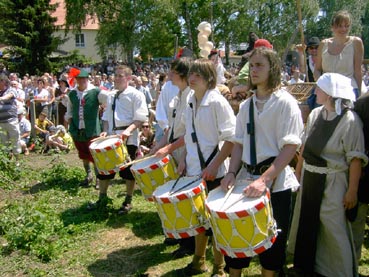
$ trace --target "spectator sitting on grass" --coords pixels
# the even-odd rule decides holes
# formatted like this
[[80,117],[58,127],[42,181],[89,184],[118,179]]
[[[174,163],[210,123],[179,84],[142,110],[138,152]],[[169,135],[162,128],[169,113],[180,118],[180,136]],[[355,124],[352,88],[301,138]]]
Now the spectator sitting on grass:
[[25,117],[24,116],[25,112],[24,108],[18,108],[17,112],[18,116],[19,125],[20,135],[20,144],[22,153],[24,153],[24,155],[29,155],[29,151],[27,147],[30,139],[31,128],[31,124],[27,118]]
[[46,137],[49,133],[49,130],[51,126],[55,126],[54,125],[48,118],[47,120],[47,116],[45,113],[41,112],[36,120],[34,127],[35,128],[37,137],[43,142],[45,141]]
[[73,147],[73,141],[71,136],[67,132],[64,126],[63,125],[59,125],[56,127],[56,131],[57,130],[55,134],[49,136],[46,143],[49,147],[56,150],[56,152],[64,151],[68,153]]

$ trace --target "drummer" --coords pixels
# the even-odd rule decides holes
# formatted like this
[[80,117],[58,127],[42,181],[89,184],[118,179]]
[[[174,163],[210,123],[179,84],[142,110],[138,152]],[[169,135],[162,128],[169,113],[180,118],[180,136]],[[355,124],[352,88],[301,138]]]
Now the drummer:
[[[110,135],[119,135],[126,144],[127,150],[131,159],[134,160],[139,143],[138,133],[142,123],[146,121],[148,117],[148,110],[146,105],[145,96],[141,92],[130,86],[128,84],[132,77],[132,70],[126,66],[121,65],[116,68],[115,79],[115,89],[108,99],[106,109],[103,115],[103,132],[99,135],[103,137]],[[105,208],[111,200],[107,196],[107,191],[111,180],[115,177],[115,173],[108,175],[104,175],[98,174],[97,176],[100,181],[99,192],[99,199],[94,203],[88,205],[89,210]],[[127,186],[127,193],[124,201],[118,212],[120,214],[127,214],[132,208],[132,198],[135,182],[129,166],[119,172],[119,174],[125,181]]]
[[[220,93],[216,88],[216,72],[213,64],[210,60],[204,59],[200,59],[193,62],[190,68],[188,80],[189,80],[190,88],[195,92],[190,95],[189,105],[186,109],[184,116],[185,130],[185,150],[180,160],[178,167],[178,174],[186,173],[187,176],[201,176],[206,182],[206,186],[209,191],[220,185],[220,180],[224,176],[226,169],[224,161],[230,155],[233,145],[231,141],[234,137],[235,125],[236,120],[232,109],[228,102]],[[205,261],[206,246],[208,239],[204,232],[195,237],[195,253],[191,263],[184,268],[178,271],[178,275],[185,276],[190,276],[203,273],[208,271]],[[215,249],[215,244],[213,244],[214,258],[213,275],[221,276],[225,276],[223,255]]]
[[[169,103],[167,108],[168,128],[164,130],[164,135],[151,151],[152,155],[154,152],[156,156],[161,158],[169,154],[173,156],[177,164],[185,149],[184,144],[185,125],[182,119],[184,115],[184,112],[188,104],[189,97],[192,91],[188,84],[188,75],[191,59],[187,57],[174,60],[171,64],[171,69],[169,73],[169,77],[174,85],[179,88],[179,92]],[[177,258],[193,254],[194,248],[194,237],[180,239],[180,248],[174,251],[172,255]],[[164,92],[159,96],[162,97]]]
[[[239,179],[253,180],[244,190],[245,196],[253,198],[260,197],[268,188],[271,192],[271,200],[274,218],[280,231],[273,246],[258,256],[262,267],[262,276],[273,276],[282,270],[285,262],[285,251],[291,211],[291,188],[297,188],[299,184],[292,170],[288,165],[294,156],[301,143],[300,136],[303,130],[303,126],[300,110],[296,101],[288,92],[281,88],[281,63],[276,52],[266,47],[261,47],[253,50],[250,56],[250,85],[254,91],[254,95],[242,103],[237,118],[235,140],[228,172],[220,184],[224,190],[230,189],[235,183],[237,174]],[[251,258],[232,258],[225,256],[226,270],[233,276],[241,276],[242,269],[249,266]],[[254,141],[250,133],[250,120],[249,113],[250,103],[254,108],[253,114],[254,119]],[[251,147],[253,140],[256,147]],[[268,169],[263,172],[263,168]]]
[[[82,160],[86,174],[86,178],[80,185],[83,187],[88,187],[93,181],[93,175],[90,164],[94,162],[91,154],[89,150],[89,145],[91,144],[91,140],[97,137],[101,132],[98,113],[99,109],[99,105],[106,102],[107,94],[91,84],[88,79],[89,75],[88,72],[82,69],[72,68],[71,71],[76,74],[76,86],[71,91],[67,100],[67,111],[65,115],[65,119],[69,125],[69,131],[72,137],[77,150],[79,158]],[[98,180],[96,180],[96,185],[98,185]],[[97,172],[95,167],[95,173]]]

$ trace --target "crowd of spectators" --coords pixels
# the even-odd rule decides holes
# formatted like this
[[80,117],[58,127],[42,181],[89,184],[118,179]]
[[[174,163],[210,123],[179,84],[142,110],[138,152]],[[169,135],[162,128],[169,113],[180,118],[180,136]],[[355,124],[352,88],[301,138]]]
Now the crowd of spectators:
[[[49,135],[51,127],[59,126],[57,133],[63,127],[67,134],[68,125],[64,118],[66,111],[68,93],[71,89],[69,80],[68,71],[77,65],[71,65],[66,67],[64,72],[59,75],[51,73],[45,73],[41,76],[31,76],[28,74],[21,76],[16,73],[10,73],[3,67],[2,72],[8,76],[10,83],[10,87],[16,91],[17,95],[16,99],[19,117],[20,123],[23,128],[21,131],[21,151],[26,155],[33,149],[35,141],[42,141],[46,146],[42,149],[57,148],[65,151],[65,147],[58,147],[57,144],[47,144],[47,138]],[[167,74],[170,69],[170,61],[155,61],[153,62],[136,62],[133,66],[133,77],[130,85],[142,92],[145,96],[148,109],[155,114],[155,107],[162,88],[167,79]],[[217,68],[222,67],[222,76],[218,83],[220,90],[225,97],[229,92],[230,96],[226,99],[236,99],[236,107],[247,95],[238,96],[238,85],[244,86],[241,72],[248,60],[243,58],[239,64],[234,63],[228,66],[223,65],[220,52],[212,51],[210,59],[214,60],[214,63]],[[114,90],[114,68],[121,63],[110,61],[106,64],[79,64],[78,68],[86,70],[89,74],[89,82],[103,90],[110,91]],[[287,63],[283,67],[281,78],[282,84],[287,85],[304,82],[306,76],[304,70],[299,70],[299,64],[291,64]],[[362,65],[362,93],[369,91],[369,74],[368,65]],[[36,131],[34,132],[28,128],[29,124],[22,121],[30,121],[30,113],[31,103],[34,103],[35,109],[35,125],[30,127]],[[155,121],[155,116],[152,116],[150,121],[148,122],[153,131],[160,131]],[[31,138],[32,132],[37,134],[36,140]],[[46,120],[47,124],[41,124],[42,120]]]

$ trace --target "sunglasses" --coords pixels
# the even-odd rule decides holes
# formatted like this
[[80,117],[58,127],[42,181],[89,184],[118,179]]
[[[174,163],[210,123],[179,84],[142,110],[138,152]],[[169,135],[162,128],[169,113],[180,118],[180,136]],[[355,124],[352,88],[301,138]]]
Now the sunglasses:
[[149,128],[149,126],[147,125],[143,125],[142,128]]
[[311,46],[308,48],[313,50],[315,49],[318,49],[318,46]]

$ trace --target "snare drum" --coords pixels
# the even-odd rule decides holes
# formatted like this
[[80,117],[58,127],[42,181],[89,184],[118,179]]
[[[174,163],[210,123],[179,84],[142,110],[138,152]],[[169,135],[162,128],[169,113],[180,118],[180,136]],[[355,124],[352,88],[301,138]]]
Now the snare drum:
[[187,238],[201,233],[208,229],[209,225],[205,210],[205,200],[206,196],[205,187],[206,185],[204,181],[198,177],[184,177],[179,179],[174,188],[173,186],[177,180],[172,180],[161,186],[160,186],[154,191],[153,196],[162,224],[163,231],[166,236],[172,238]]
[[135,178],[137,184],[141,190],[144,197],[149,201],[153,201],[152,194],[158,186],[160,186],[169,181],[178,178],[178,174],[176,172],[176,165],[174,159],[169,154],[163,158],[158,158],[154,156],[137,162],[130,167],[131,171]]
[[226,200],[225,197],[226,193],[220,187],[210,192],[206,201],[206,207],[210,217],[210,222],[213,232],[214,238],[216,242],[217,249],[225,255],[235,258],[240,258],[251,257],[259,254],[270,248],[276,239],[277,233],[276,223],[273,217],[270,202],[270,193],[267,192],[259,198],[248,198],[244,196],[243,191],[246,181],[238,181],[232,192]]
[[104,175],[109,175],[120,171],[129,160],[129,155],[127,151],[126,147],[120,137],[116,136],[111,136],[103,138],[98,138],[91,143],[89,148],[93,158],[94,162],[99,174]]

